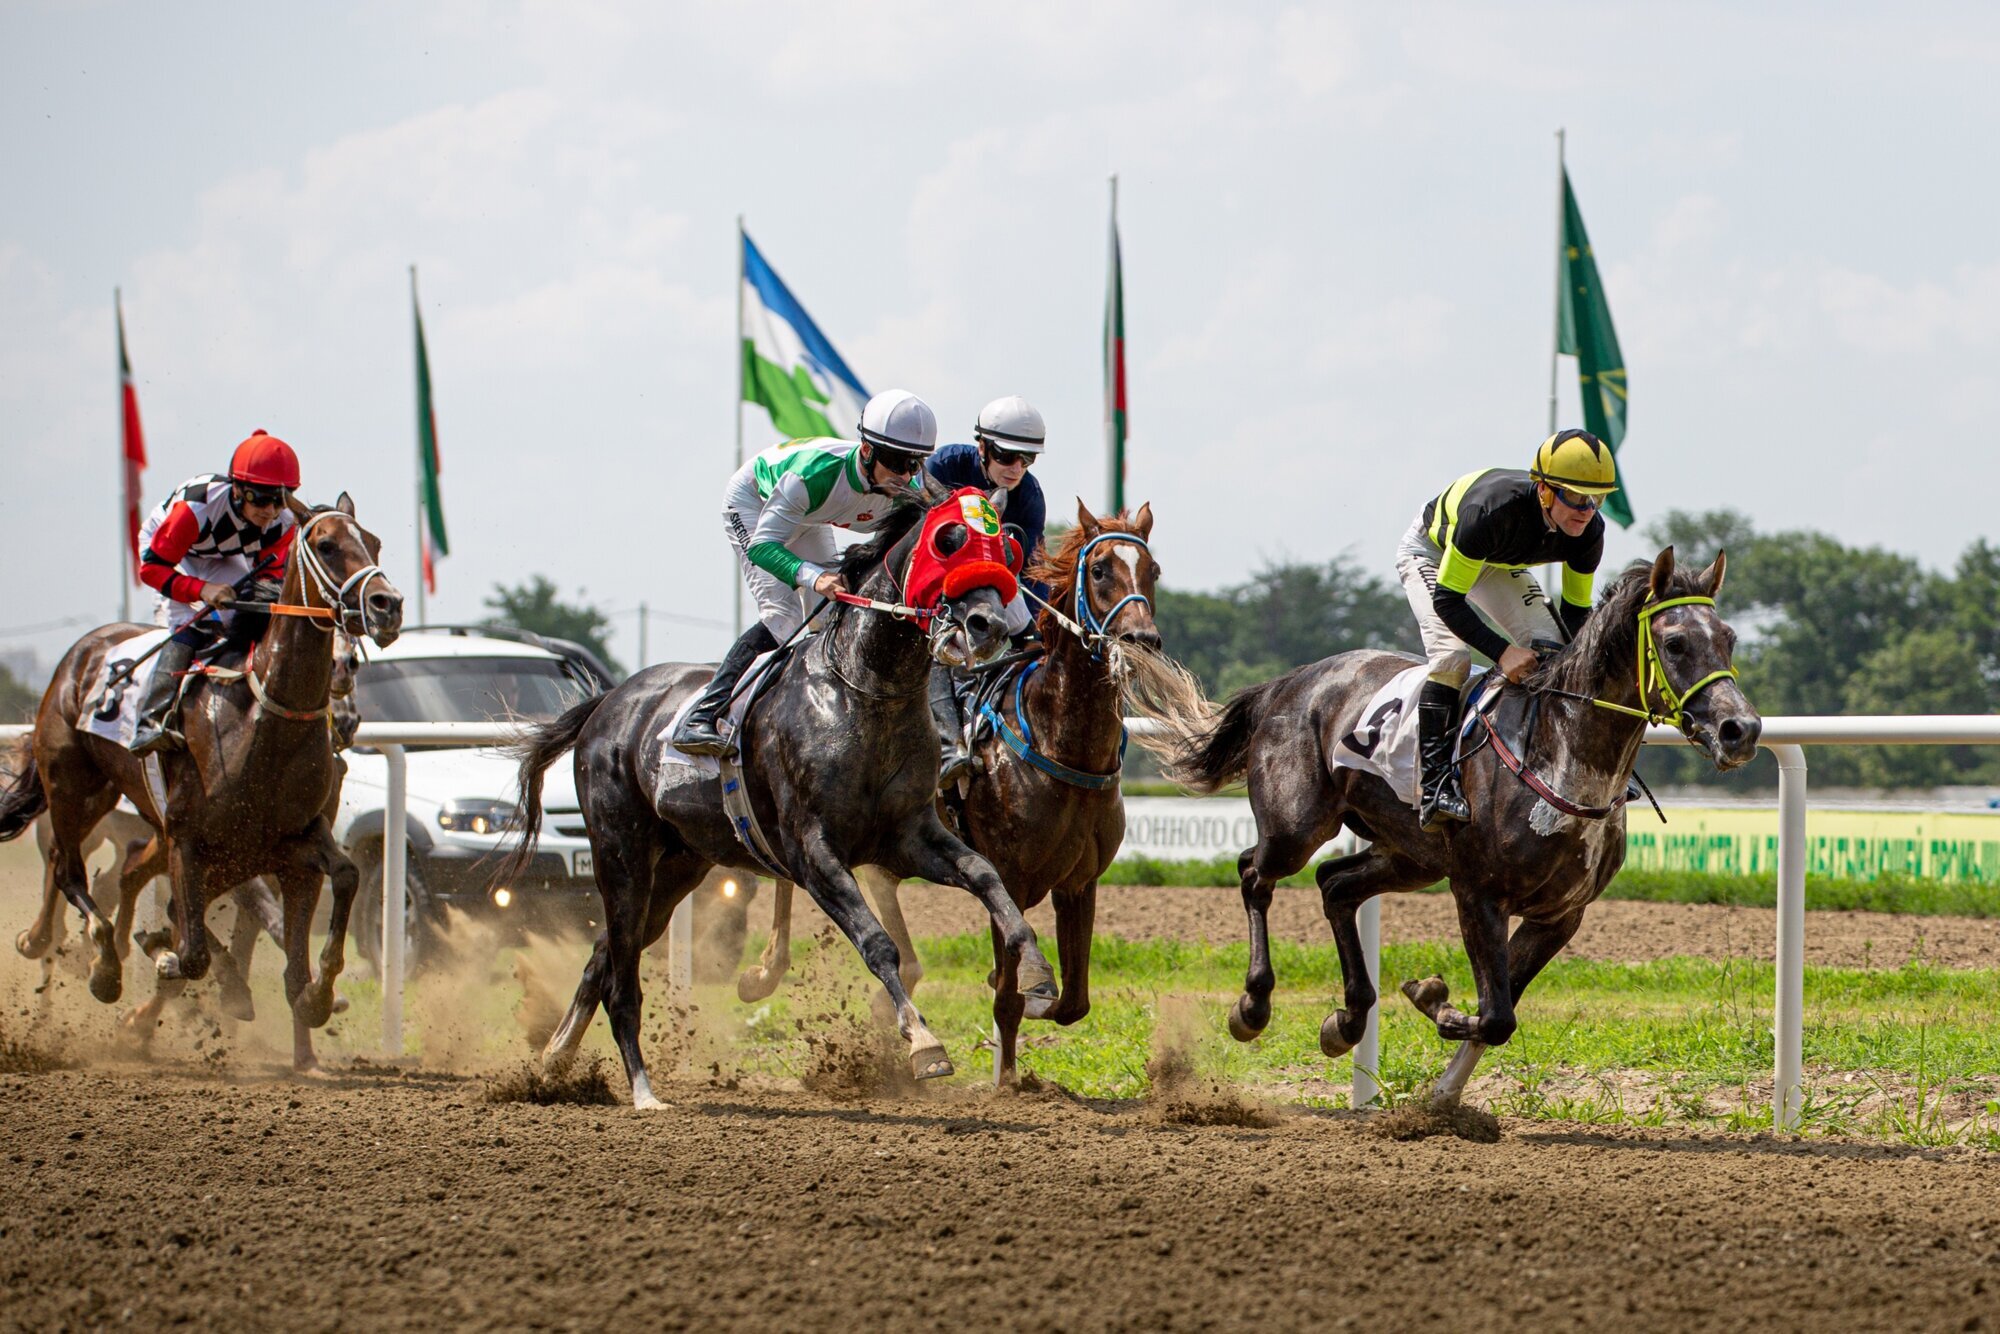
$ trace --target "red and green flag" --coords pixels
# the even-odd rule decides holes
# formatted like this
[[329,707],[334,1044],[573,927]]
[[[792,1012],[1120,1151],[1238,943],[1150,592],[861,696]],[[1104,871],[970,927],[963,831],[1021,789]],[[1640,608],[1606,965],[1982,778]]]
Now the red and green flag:
[[122,314],[122,294],[114,288],[114,304],[117,330],[121,409],[121,446],[123,470],[123,498],[127,547],[131,566],[131,579],[137,581],[141,558],[138,543],[143,505],[141,474],[147,462],[133,376],[128,356]]
[[416,291],[416,273],[413,265],[411,272],[415,341],[419,470],[419,520],[422,572],[426,592],[436,592],[435,561],[449,553],[439,480],[441,468],[426,343]]
[[1122,287],[1122,258],[1117,222],[1117,183],[1114,175],[1112,185],[1107,284],[1104,329],[1104,380],[1110,512],[1115,514],[1125,509],[1125,495],[1127,420],[1127,395]]

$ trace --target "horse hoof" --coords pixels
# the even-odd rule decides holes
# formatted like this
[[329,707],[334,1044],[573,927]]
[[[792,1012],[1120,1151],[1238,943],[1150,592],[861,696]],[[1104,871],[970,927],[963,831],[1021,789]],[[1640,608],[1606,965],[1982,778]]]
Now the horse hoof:
[[737,980],[736,989],[739,1000],[745,1003],[752,1003],[766,999],[774,993],[777,987],[781,974],[770,972],[759,965],[742,971]]
[[35,941],[27,930],[17,933],[15,944],[16,952],[25,958],[38,959],[47,951],[49,942],[45,939],[39,942]]
[[1026,1018],[1039,1020],[1048,1018],[1056,1008],[1059,1000],[1058,995],[1037,993],[1026,996],[1023,1013]]
[[346,996],[336,993],[330,1012],[331,1015],[339,1015],[348,1011],[350,1007],[350,1002]]
[[293,1007],[294,1016],[308,1028],[319,1028],[327,1023],[333,1012],[333,1002],[330,989],[322,989],[309,985],[300,994]]
[[1416,1008],[1427,1015],[1431,1015],[1450,998],[1447,984],[1439,977],[1434,975],[1421,981],[1407,979],[1399,988]]
[[108,968],[100,965],[92,969],[89,980],[89,989],[94,998],[103,1003],[115,1003],[122,996],[122,970],[115,968]]
[[181,962],[178,954],[170,950],[164,950],[154,960],[157,975],[162,979],[173,980],[181,977]]
[[1346,1040],[1341,1034],[1340,1029],[1341,1012],[1335,1012],[1323,1021],[1319,1031],[1319,1044],[1323,1053],[1330,1059],[1338,1058],[1348,1053],[1355,1044]]
[[221,986],[218,997],[218,1005],[226,1017],[241,1022],[253,1022],[255,1018],[254,1001],[247,987],[238,982]]
[[956,1070],[942,1046],[932,1046],[913,1052],[910,1058],[913,1077],[919,1081],[951,1076]]
[[1250,1042],[1259,1037],[1269,1017],[1263,1023],[1253,1023],[1246,1012],[1247,997],[1239,996],[1230,1009],[1227,1019],[1228,1030],[1233,1038],[1239,1042]]

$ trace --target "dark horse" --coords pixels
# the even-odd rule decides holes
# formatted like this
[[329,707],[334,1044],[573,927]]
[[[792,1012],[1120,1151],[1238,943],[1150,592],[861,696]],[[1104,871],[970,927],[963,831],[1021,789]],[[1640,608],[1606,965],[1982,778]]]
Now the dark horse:
[[[780,873],[805,888],[850,940],[890,996],[916,1078],[948,1075],[953,1067],[898,980],[898,950],[862,898],[849,868],[871,865],[968,889],[986,906],[1030,997],[1054,998],[1053,972],[994,868],[943,827],[932,805],[938,774],[938,749],[925,694],[933,652],[984,662],[1006,644],[1000,596],[989,583],[941,600],[929,635],[907,618],[840,603],[753,707],[738,734],[744,780]],[[712,674],[709,667],[667,663],[644,670],[607,694],[582,701],[552,722],[528,729],[520,745],[524,839],[493,878],[500,884],[528,862],[538,836],[542,771],[573,746],[577,787],[607,921],[567,1014],[545,1049],[545,1060],[560,1064],[574,1049],[600,1001],[605,1004],[638,1108],[657,1107],[640,1048],[639,956],[665,929],[675,905],[715,866],[759,870],[736,838],[718,779],[690,766],[660,760],[669,725],[680,707]],[[893,510],[874,539],[845,553],[839,571],[844,586],[878,602],[897,602],[925,510],[904,502]]]
[[[1355,916],[1361,903],[1378,894],[1416,890],[1448,878],[1479,996],[1476,1017],[1449,1006],[1446,985],[1436,977],[1402,987],[1444,1039],[1463,1043],[1433,1091],[1437,1102],[1455,1102],[1485,1047],[1505,1043],[1516,1029],[1515,1007],[1530,982],[1575,934],[1587,909],[1619,869],[1626,851],[1623,800],[1649,717],[1674,724],[1724,771],[1753,758],[1762,722],[1732,678],[1733,633],[1712,607],[1726,569],[1723,555],[1698,575],[1677,570],[1670,546],[1652,564],[1635,564],[1613,581],[1579,636],[1520,686],[1507,686],[1492,717],[1504,744],[1519,749],[1522,777],[1502,765],[1490,743],[1462,765],[1473,821],[1420,830],[1416,812],[1376,775],[1330,765],[1333,747],[1363,725],[1362,711],[1381,685],[1413,664],[1405,655],[1376,651],[1342,653],[1236,694],[1209,731],[1187,735],[1174,777],[1203,792],[1246,774],[1260,841],[1238,858],[1251,941],[1245,989],[1228,1018],[1238,1040],[1253,1039],[1269,1022],[1273,986],[1265,916],[1278,880],[1299,870],[1344,822],[1373,846],[1321,864],[1316,875],[1343,969],[1345,1005],[1321,1024],[1320,1046],[1332,1058],[1358,1043],[1377,995],[1365,967]],[[1568,814],[1530,788],[1528,777],[1548,788]],[[1509,939],[1509,918],[1522,919]]]
[[[82,914],[97,955],[90,977],[91,994],[108,1004],[123,992],[116,932],[88,894],[81,844],[123,794],[163,837],[172,893],[173,948],[155,958],[159,978],[176,985],[205,976],[211,959],[204,918],[212,900],[255,874],[274,874],[283,899],[286,995],[294,1014],[294,1067],[315,1068],[310,1029],[324,1024],[333,1009],[333,981],[343,966],[346,923],[359,876],[332,838],[326,812],[339,772],[328,721],[337,631],[367,634],[386,646],[401,628],[401,598],[376,563],[380,543],[355,521],[353,503],[344,493],[334,507],[296,508],[300,520],[277,606],[300,614],[277,615],[245,665],[246,679],[225,683],[198,677],[180,706],[186,750],[160,756],[164,809],[157,805],[141,757],[78,727],[108,653],[148,627],[115,623],[87,633],[63,656],[37,714],[31,764],[0,797],[0,841],[17,837],[46,808],[53,824],[48,879]],[[333,879],[332,919],[317,978],[311,976],[309,930],[323,879]]]
[[[1014,1073],[1019,1025],[1024,1015],[1068,1025],[1089,1013],[1088,981],[1097,880],[1119,851],[1125,829],[1120,781],[1126,705],[1156,717],[1174,711],[1187,727],[1205,719],[1206,704],[1193,680],[1161,656],[1151,600],[1160,571],[1148,545],[1153,521],[1149,505],[1133,516],[1099,519],[1079,502],[1078,519],[1054,553],[1044,553],[1030,574],[1051,586],[1050,606],[1038,618],[1047,652],[1016,693],[1003,689],[995,711],[1037,758],[1031,762],[997,732],[982,743],[980,772],[968,781],[958,808],[967,842],[992,862],[1023,913],[1053,895],[1062,986],[1057,1001],[1030,1006],[1020,993],[1000,939],[995,935],[994,1015],[999,1037],[998,1079]],[[773,932],[762,960],[739,979],[738,994],[749,1001],[774,991],[788,959],[789,885],[776,886]],[[884,922],[904,956],[903,982],[912,989],[920,972],[895,899],[897,884],[871,885]],[[1074,619],[1053,609],[1074,609]]]

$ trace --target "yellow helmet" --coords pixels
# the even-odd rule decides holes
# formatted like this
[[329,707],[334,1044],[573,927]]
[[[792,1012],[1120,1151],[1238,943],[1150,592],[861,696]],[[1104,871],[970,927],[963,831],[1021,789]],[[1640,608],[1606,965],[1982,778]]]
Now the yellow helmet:
[[1615,463],[1610,449],[1587,430],[1567,429],[1548,437],[1537,449],[1530,475],[1534,480],[1583,494],[1603,495],[1618,489]]

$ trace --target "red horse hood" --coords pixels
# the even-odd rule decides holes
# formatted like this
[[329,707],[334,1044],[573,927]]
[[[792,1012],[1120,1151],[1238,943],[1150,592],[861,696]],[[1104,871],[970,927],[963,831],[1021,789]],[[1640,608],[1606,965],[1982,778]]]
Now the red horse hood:
[[[1025,557],[1020,544],[1003,532],[999,516],[981,490],[968,486],[957,491],[926,515],[906,577],[905,601],[912,606],[931,611],[944,598],[956,598],[977,587],[992,587],[1004,602],[1012,600],[1018,590],[1017,577]],[[968,534],[964,544],[947,553],[939,540],[956,541],[955,529]]]

